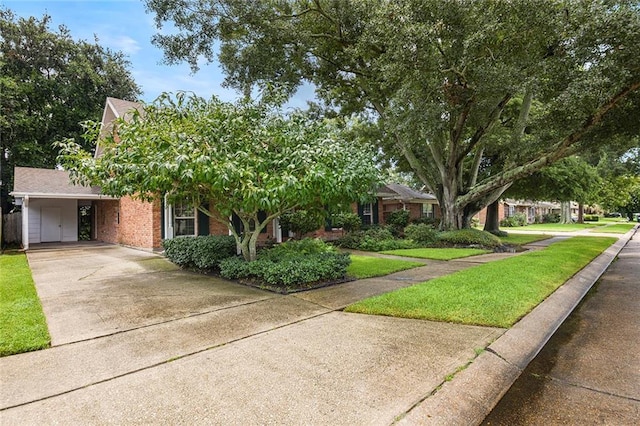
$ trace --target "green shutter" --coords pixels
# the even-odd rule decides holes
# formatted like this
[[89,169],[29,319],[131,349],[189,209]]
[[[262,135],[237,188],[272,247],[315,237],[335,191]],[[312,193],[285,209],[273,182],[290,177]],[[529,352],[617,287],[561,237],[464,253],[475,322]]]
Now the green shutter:
[[[198,235],[203,236],[209,235],[210,231],[209,226],[209,216],[208,216],[199,210],[197,210],[198,230]],[[208,204],[203,204],[202,207],[208,210],[209,207]]]

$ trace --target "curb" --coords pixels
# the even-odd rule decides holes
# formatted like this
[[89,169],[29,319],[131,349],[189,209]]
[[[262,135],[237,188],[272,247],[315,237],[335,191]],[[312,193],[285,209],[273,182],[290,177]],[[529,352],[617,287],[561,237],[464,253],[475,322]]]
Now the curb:
[[406,415],[395,423],[399,425],[463,425],[467,426],[480,424],[497,404],[525,369],[607,269],[627,243],[636,233],[640,225],[637,225],[559,288],[528,314],[495,341],[464,370],[456,375],[453,381],[444,383],[440,389],[410,410]]

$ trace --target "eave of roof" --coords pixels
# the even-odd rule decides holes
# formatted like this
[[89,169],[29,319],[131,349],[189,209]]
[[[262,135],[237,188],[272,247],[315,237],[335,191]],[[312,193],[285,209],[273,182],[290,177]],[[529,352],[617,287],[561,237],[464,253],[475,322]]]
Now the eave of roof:
[[16,198],[22,198],[29,197],[29,199],[71,199],[94,200],[116,200],[119,198],[100,194],[82,194],[60,193],[48,193],[26,192],[19,192],[13,191],[8,194]]

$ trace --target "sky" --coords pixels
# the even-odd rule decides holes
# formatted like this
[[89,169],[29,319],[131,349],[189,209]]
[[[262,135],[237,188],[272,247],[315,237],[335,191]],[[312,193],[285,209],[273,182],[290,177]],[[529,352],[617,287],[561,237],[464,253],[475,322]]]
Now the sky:
[[[163,53],[161,49],[151,44],[151,37],[158,32],[154,22],[154,15],[146,12],[143,0],[0,0],[0,5],[13,11],[16,16],[27,18],[31,16],[41,19],[46,13],[52,17],[50,29],[56,31],[59,25],[66,26],[75,40],[83,39],[93,42],[96,35],[100,45],[126,54],[131,64],[129,68],[135,81],[141,88],[143,92],[141,100],[151,103],[161,92],[191,91],[202,97],[209,98],[214,94],[225,101],[233,101],[239,97],[239,93],[232,89],[221,87],[224,77],[218,63],[203,64],[197,74],[192,74],[190,68],[186,63],[178,65],[162,65]],[[311,100],[313,96],[312,89],[304,86],[287,105],[291,107],[305,108],[307,99]]]

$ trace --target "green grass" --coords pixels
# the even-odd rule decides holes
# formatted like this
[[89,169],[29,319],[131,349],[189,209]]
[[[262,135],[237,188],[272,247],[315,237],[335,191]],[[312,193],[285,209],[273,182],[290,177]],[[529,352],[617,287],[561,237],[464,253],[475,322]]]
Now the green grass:
[[500,237],[500,239],[503,244],[520,245],[528,244],[534,242],[544,240],[552,237],[551,235],[541,234],[514,234],[512,233],[505,237]]
[[423,258],[437,260],[449,260],[473,256],[482,254],[491,253],[492,251],[483,249],[465,248],[418,248],[416,249],[404,249],[384,251],[380,253],[400,256],[418,258]]
[[347,275],[359,279],[368,278],[387,275],[392,273],[417,267],[424,266],[425,263],[408,261],[396,259],[390,259],[368,256],[350,255],[352,262],[347,270]]
[[51,343],[46,322],[26,258],[25,254],[2,254],[0,260],[0,356],[4,356],[46,348]]
[[502,228],[501,229],[506,231],[513,230],[541,231],[558,232],[568,232],[579,231],[585,229],[593,228],[599,226],[604,225],[596,222],[595,222],[591,222],[587,223],[581,224],[576,223],[564,224],[555,223],[537,224],[533,224],[520,227]]
[[499,327],[509,327],[529,312],[556,289],[617,240],[611,237],[584,237],[580,236],[555,243],[544,249],[488,263],[392,292],[360,301],[347,307],[345,311],[361,313]]
[[590,231],[591,232],[611,233],[618,234],[623,234],[627,232],[636,225],[633,223],[619,223],[615,224],[612,224],[602,227],[597,228]]

